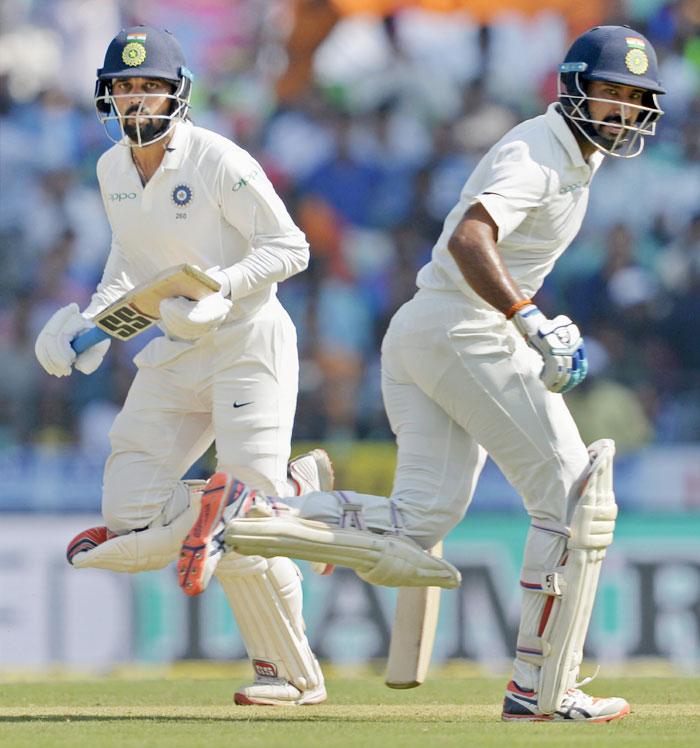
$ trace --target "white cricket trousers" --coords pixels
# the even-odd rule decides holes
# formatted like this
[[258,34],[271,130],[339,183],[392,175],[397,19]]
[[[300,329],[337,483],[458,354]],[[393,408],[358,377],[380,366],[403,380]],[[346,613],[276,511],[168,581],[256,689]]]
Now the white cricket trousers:
[[105,468],[102,507],[105,521],[110,530],[121,533],[155,524],[167,524],[187,506],[188,495],[180,479],[215,439],[218,467],[270,493],[286,494],[286,467],[289,455],[298,384],[298,359],[295,327],[275,296],[251,316],[229,323],[193,343],[154,338],[134,360],[139,368],[122,409],[110,432],[112,451]]
[[[548,392],[538,377],[542,364],[540,356],[528,347],[509,322],[496,311],[474,309],[461,292],[422,290],[395,313],[382,345],[382,388],[386,411],[397,440],[398,462],[391,499],[344,491],[349,501],[363,505],[364,520],[372,530],[391,530],[399,518],[406,533],[427,550],[444,537],[466,512],[488,453],[521,496],[530,517],[565,523],[571,490],[588,465],[588,453],[561,395]],[[337,495],[316,493],[283,501],[298,508],[303,517],[337,523],[342,509]]]

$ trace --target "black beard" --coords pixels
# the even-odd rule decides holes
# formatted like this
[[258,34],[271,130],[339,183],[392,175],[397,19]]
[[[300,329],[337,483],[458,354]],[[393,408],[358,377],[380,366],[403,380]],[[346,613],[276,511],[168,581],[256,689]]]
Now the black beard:
[[139,133],[140,135],[140,142],[146,144],[156,138],[163,130],[168,122],[164,119],[155,120],[151,119],[144,124],[137,125],[130,122],[132,121],[125,121],[123,126],[124,132],[131,141],[135,143],[139,143]]
[[[605,126],[609,124],[616,125],[622,125],[621,121],[616,119],[606,119],[604,125],[595,125],[594,128],[598,136],[599,137],[612,145],[617,139],[618,135],[611,135],[607,134],[603,131]],[[628,139],[628,133],[624,132],[618,143],[625,143]]]

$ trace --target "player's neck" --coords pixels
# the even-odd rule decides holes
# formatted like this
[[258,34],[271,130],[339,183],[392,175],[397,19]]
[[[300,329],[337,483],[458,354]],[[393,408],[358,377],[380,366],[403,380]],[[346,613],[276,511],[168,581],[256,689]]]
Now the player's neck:
[[584,160],[588,161],[591,155],[598,150],[593,143],[590,142],[578,129],[575,125],[568,120],[565,122],[574,136],[581,151]]
[[166,149],[172,137],[172,133],[159,141],[145,146],[131,148],[131,153],[134,164],[144,186],[151,178],[159,168],[164,157]]
[[584,160],[588,161],[590,157],[598,150],[595,146],[582,135],[580,133],[577,137],[577,141],[581,150]]

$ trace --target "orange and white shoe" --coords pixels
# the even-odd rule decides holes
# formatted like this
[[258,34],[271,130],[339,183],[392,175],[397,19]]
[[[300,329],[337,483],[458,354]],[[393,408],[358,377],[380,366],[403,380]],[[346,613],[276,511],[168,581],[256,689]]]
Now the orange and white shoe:
[[570,689],[565,693],[559,708],[552,715],[539,712],[537,704],[537,693],[533,690],[522,689],[514,681],[510,681],[507,687],[503,706],[502,721],[566,721],[607,722],[624,717],[630,713],[630,706],[627,701],[619,697],[603,698],[592,697],[577,688]]
[[117,536],[105,526],[99,526],[87,529],[77,534],[68,544],[66,552],[66,556],[68,563],[72,565],[74,557],[80,553],[89,551],[100,545],[106,541]]
[[213,475],[206,484],[203,491],[200,511],[196,521],[183,541],[177,566],[178,572],[178,583],[186,594],[192,596],[200,594],[207,586],[225,549],[223,539],[224,523],[223,518],[224,510],[231,505],[236,504],[231,517],[244,516],[256,498],[256,491],[227,473],[219,472]]

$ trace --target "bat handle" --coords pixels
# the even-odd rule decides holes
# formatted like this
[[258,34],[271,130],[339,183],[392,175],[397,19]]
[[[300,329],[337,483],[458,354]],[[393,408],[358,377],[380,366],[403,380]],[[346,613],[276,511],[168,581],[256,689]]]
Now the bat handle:
[[80,334],[70,342],[74,351],[79,355],[96,344],[109,337],[107,333],[98,327],[94,327]]

